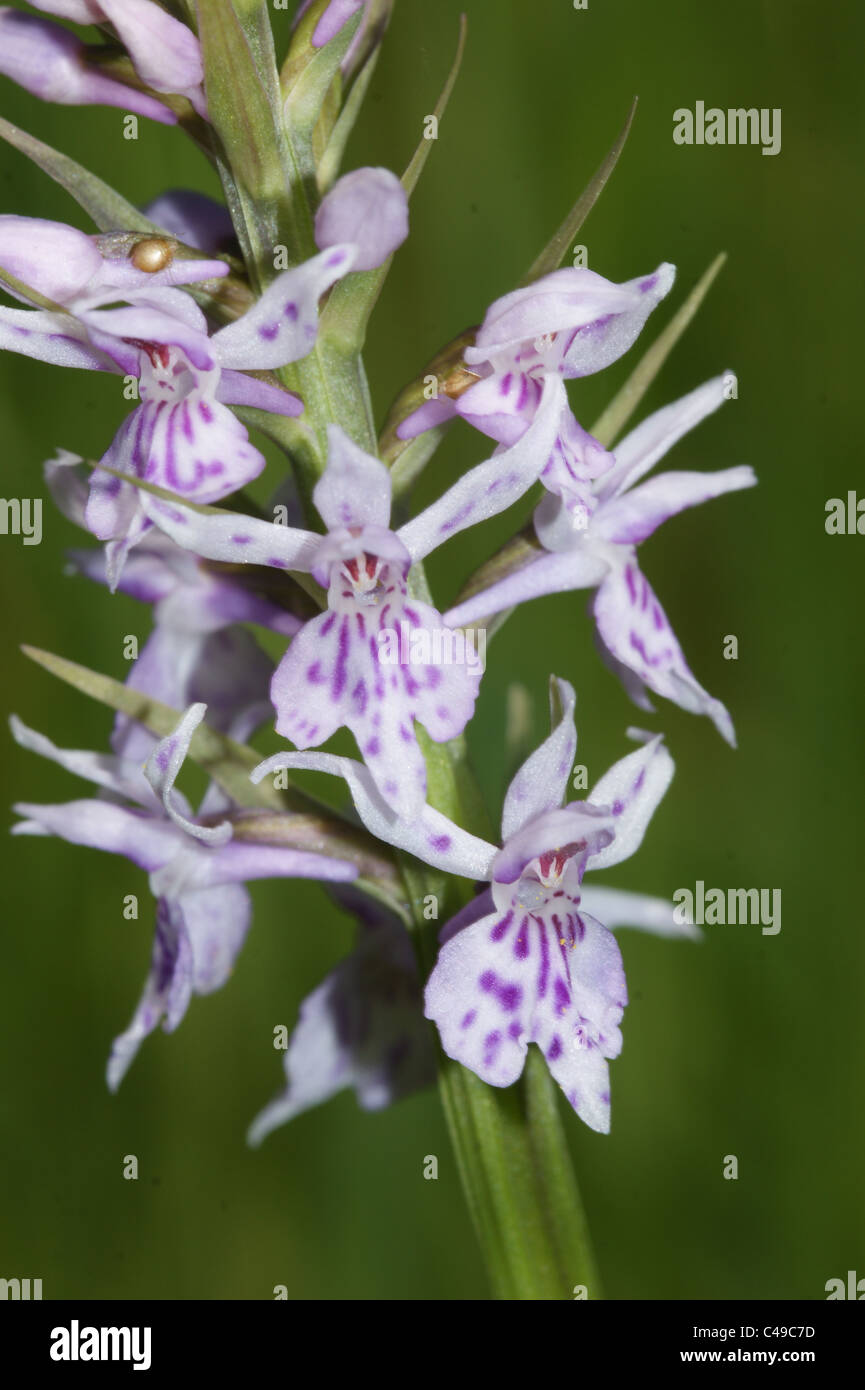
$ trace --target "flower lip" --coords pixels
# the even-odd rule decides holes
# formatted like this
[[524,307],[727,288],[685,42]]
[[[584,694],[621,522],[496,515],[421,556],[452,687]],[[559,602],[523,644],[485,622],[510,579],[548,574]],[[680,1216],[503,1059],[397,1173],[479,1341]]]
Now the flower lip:
[[[317,582],[325,589],[338,574],[366,592],[372,575],[368,567],[378,565],[378,576],[389,565],[399,570],[400,580],[404,578],[411,564],[409,552],[395,533],[382,526],[369,524],[361,526],[355,525],[337,528],[323,537],[315,556],[312,573]],[[356,567],[356,574],[346,566],[353,563]]]

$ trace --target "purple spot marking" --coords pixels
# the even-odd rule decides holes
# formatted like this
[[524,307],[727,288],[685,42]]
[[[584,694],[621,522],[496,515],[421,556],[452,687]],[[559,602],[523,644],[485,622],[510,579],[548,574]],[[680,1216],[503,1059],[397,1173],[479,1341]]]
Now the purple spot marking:
[[429,837],[428,842],[432,849],[439,851],[445,851],[451,846],[451,837],[445,834]]
[[479,977],[478,984],[481,989],[486,993],[490,993],[494,991],[497,982],[497,978],[495,972],[491,970],[487,970]]
[[550,1047],[547,1052],[547,1059],[552,1062],[558,1059],[562,1054],[563,1050],[561,1040],[557,1035],[553,1037]]
[[288,302],[283,310],[285,317],[289,318],[292,322],[296,322],[298,317],[298,308],[295,302]]
[[470,1010],[463,1018],[460,1026],[463,1029],[469,1028],[476,1018],[476,1010]]
[[261,326],[258,331],[261,338],[272,342],[277,336],[279,332],[279,323]]

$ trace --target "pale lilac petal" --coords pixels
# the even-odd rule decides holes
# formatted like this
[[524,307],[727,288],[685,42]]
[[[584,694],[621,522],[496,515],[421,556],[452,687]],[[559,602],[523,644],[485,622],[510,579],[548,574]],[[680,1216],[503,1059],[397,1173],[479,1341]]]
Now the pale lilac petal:
[[565,399],[564,387],[558,377],[550,375],[545,380],[541,402],[532,423],[518,442],[467,473],[437,501],[400,529],[398,534],[414,560],[422,559],[451,536],[504,510],[524,495],[546,464],[556,436],[558,423]]
[[590,793],[588,803],[594,807],[607,810],[612,818],[616,837],[602,849],[591,851],[590,868],[592,872],[621,862],[632,855],[640,846],[654,811],[668,788],[674,772],[674,763],[662,740],[663,735],[658,735],[619,761],[603,776]]
[[576,697],[573,687],[566,681],[557,678],[553,683],[561,704],[561,713],[549,736],[525,761],[510,783],[505,799],[502,818],[502,837],[506,841],[530,821],[544,813],[559,807],[568,789],[577,743],[574,715]]
[[192,992],[193,966],[192,948],[179,903],[158,899],[156,925],[150,965],[144,989],[129,1026],[113,1042],[107,1066],[106,1079],[109,1091],[116,1091],[137,1053],[141,1043],[167,1014],[166,1027],[176,1027],[184,1015]]
[[612,570],[600,586],[594,600],[593,609],[599,637],[614,658],[630,669],[651,690],[693,713],[708,715],[726,741],[735,747],[735,736],[729,714],[721,703],[702,688],[690,670],[667,618],[648,582],[633,561]]
[[396,434],[400,440],[409,440],[432,428],[453,419],[457,413],[457,402],[443,395],[426,401],[397,425]]
[[315,238],[317,246],[323,250],[339,244],[352,244],[357,252],[352,267],[353,271],[366,271],[380,266],[407,237],[409,228],[407,195],[399,179],[390,171],[384,168],[363,167],[355,170],[339,179],[321,202],[315,217]]
[[459,396],[455,404],[457,413],[473,427],[503,444],[512,445],[521,438],[539,406],[543,388],[543,378],[514,369],[490,375],[480,380]]
[[303,412],[303,403],[296,395],[282,388],[227,368],[221,374],[216,396],[223,404],[245,406],[288,417],[296,417]]
[[581,377],[601,370],[622,356],[632,345],[640,333],[649,315],[671,289],[675,278],[675,268],[666,262],[650,275],[627,282],[619,288],[630,293],[631,303],[629,308],[612,312],[608,318],[605,312],[594,321],[577,328],[566,349],[561,371],[567,377]]
[[[475,648],[473,636],[454,632],[431,606],[411,598],[403,607],[404,619],[400,634],[408,646],[410,664],[395,668],[384,666],[385,675],[394,691],[393,676],[397,675],[405,694],[406,714],[420,721],[435,742],[445,742],[458,736],[472,717],[483,671],[482,653]],[[424,659],[427,648],[431,654],[429,659]],[[398,698],[388,693],[387,701]],[[420,654],[413,649],[420,643]]]
[[206,108],[198,90],[203,80],[204,72],[199,41],[189,28],[150,0],[98,0],[98,9],[115,28],[140,78],[156,91],[187,95],[200,115],[206,115]]
[[495,912],[495,905],[492,890],[488,887],[484,887],[481,891],[476,892],[476,896],[445,923],[439,934],[439,942],[443,944],[458,932],[478,921],[481,918]]
[[232,841],[208,855],[207,883],[214,885],[238,884],[259,879],[282,878],[304,878],[341,883],[352,882],[358,875],[358,868],[353,862],[308,851],[243,841]]
[[388,528],[391,508],[391,474],[382,462],[368,454],[352,441],[339,426],[332,424],[328,426],[328,461],[324,473],[315,486],[313,498],[316,507],[329,531],[350,527],[372,525]]
[[[330,0],[318,20],[312,36],[312,47],[319,48],[326,46],[340,31],[354,14],[363,7],[365,0]],[[302,8],[308,8],[308,4]]]
[[402,926],[392,925],[363,930],[357,947],[301,1005],[299,1019],[284,1059],[287,1082],[286,1090],[260,1113],[248,1131],[249,1144],[258,1145],[273,1129],[346,1088],[352,1087],[362,1108],[375,1111],[432,1083],[435,1077],[435,1059],[429,1032],[423,1018],[421,989],[410,939]]
[[43,464],[43,473],[53,500],[63,515],[81,528],[85,528],[85,514],[89,488],[89,471],[82,468],[83,461],[80,456],[63,449],[58,449],[56,456]]
[[[165,124],[174,124],[178,118],[169,109],[151,97],[88,66],[86,48],[74,35],[62,27],[34,16],[4,7],[0,11],[0,71],[33,95],[49,102],[66,105],[103,105],[120,108]],[[39,8],[48,9],[48,5],[40,3]]]
[[615,466],[603,479],[599,489],[599,496],[604,499],[620,494],[647,473],[677,442],[717,409],[725,401],[725,384],[729,377],[728,372],[708,381],[687,395],[655,412],[628,434],[615,448]]
[[354,248],[345,244],[324,251],[299,266],[281,273],[242,317],[215,333],[210,342],[220,366],[242,369],[270,369],[282,366],[306,355],[314,345],[318,327],[318,300],[327,289],[351,269],[354,258]]
[[208,559],[237,563],[259,564],[282,569],[309,571],[322,540],[319,535],[233,512],[204,513],[149,497],[148,514],[154,523],[178,545]]
[[726,470],[712,473],[684,472],[669,472],[661,474],[633,489],[616,496],[599,508],[592,525],[592,535],[621,544],[638,544],[650,535],[658,526],[677,513],[727,493],[756,485],[757,478],[750,466],[738,466]]
[[208,827],[195,824],[178,807],[174,785],[176,778],[188,752],[193,735],[205,716],[207,706],[200,703],[190,706],[181,719],[172,734],[158,743],[151,754],[144,768],[146,778],[160,799],[167,814],[176,825],[202,843],[213,846],[225,845],[232,833],[230,822],[226,821],[216,826]]
[[444,613],[444,621],[451,627],[463,627],[540,596],[598,585],[608,568],[608,562],[589,546],[578,546],[571,550],[555,553],[543,553],[505,578]]
[[48,311],[21,310],[0,305],[0,349],[12,351],[50,364],[92,370],[115,371],[115,366],[107,355],[87,341],[84,329],[69,316]]
[[186,245],[211,253],[229,250],[234,243],[235,235],[231,217],[225,206],[201,192],[185,189],[170,189],[158,196],[143,208],[144,215],[165,231]]
[[73,774],[86,779],[108,791],[150,807],[155,805],[151,790],[140,767],[130,758],[121,758],[89,751],[60,749],[45,736],[29,728],[13,714],[10,719],[10,726],[14,739],[18,745],[49,759]]
[[400,820],[384,800],[369,770],[355,760],[324,753],[279,753],[261,763],[253,772],[252,779],[256,783],[283,767],[324,772],[343,777],[347,784],[359,817],[368,830],[377,838],[409,852],[434,867],[475,880],[488,878],[491,864],[497,852],[496,847],[466,832],[428,805],[410,821]]
[[[111,345],[109,340],[118,338],[179,348],[186,354],[192,364],[201,371],[213,370],[214,363],[212,346],[216,339],[208,340],[203,317],[194,302],[180,290],[158,286],[148,291],[148,298],[160,302],[146,303],[138,296],[135,305],[112,308],[78,309],[78,317],[88,330],[94,344],[106,352]],[[182,318],[173,312],[176,303],[175,296],[188,301],[188,307]]]
[[[62,223],[42,219],[5,214],[0,216],[0,267],[30,288],[61,305],[73,300],[102,269],[103,261],[92,239],[81,231]],[[0,43],[3,36],[4,15],[0,9]]]
[[[72,843],[123,855],[142,868],[152,872],[168,861],[177,848],[176,833],[168,823],[155,820],[143,811],[131,810],[106,801],[80,800],[57,805],[18,803],[14,808],[16,812],[39,825],[42,830]],[[16,833],[17,827],[13,826],[12,833]]]
[[675,918],[675,909],[671,900],[592,884],[583,886],[580,906],[611,930],[629,927],[645,930],[654,935],[675,939],[701,940],[702,936],[700,929],[692,924],[679,924]]

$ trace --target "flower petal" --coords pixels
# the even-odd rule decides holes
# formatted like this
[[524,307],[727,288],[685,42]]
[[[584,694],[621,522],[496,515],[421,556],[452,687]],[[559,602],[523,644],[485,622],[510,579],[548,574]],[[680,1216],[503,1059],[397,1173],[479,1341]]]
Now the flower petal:
[[658,526],[677,513],[727,493],[756,485],[757,479],[750,466],[739,466],[713,473],[683,472],[665,472],[635,488],[615,497],[599,508],[593,520],[592,531],[603,539],[622,544],[638,544],[651,534]]
[[603,776],[590,793],[588,803],[598,809],[607,809],[612,818],[616,837],[605,847],[592,852],[588,868],[593,871],[616,864],[631,856],[641,844],[654,811],[668,788],[674,772],[674,762],[662,741],[663,735],[658,735],[619,761]]
[[260,1113],[248,1131],[249,1144],[258,1145],[273,1129],[346,1088],[352,1087],[362,1108],[375,1111],[432,1083],[435,1077],[435,1058],[427,1025],[423,1021],[421,989],[411,945],[405,929],[395,924],[363,930],[357,948],[301,1003],[299,1019],[284,1059],[287,1082],[286,1091]]
[[589,545],[579,544],[572,549],[553,553],[543,553],[506,577],[455,606],[444,614],[444,620],[450,627],[463,627],[529,600],[549,594],[596,586],[608,570],[608,562]]
[[510,783],[505,799],[502,818],[502,837],[506,841],[530,821],[544,813],[559,807],[567,791],[577,745],[574,715],[576,696],[573,688],[567,681],[554,678],[551,682],[551,705],[556,691],[561,705],[561,714],[550,735],[525,761]]
[[725,385],[731,374],[725,373],[710,380],[675,402],[655,412],[628,434],[614,449],[615,467],[604,476],[598,489],[599,496],[604,499],[620,494],[641,478],[685,435],[716,410],[725,401]]
[[235,563],[259,564],[282,569],[309,570],[323,538],[316,534],[232,512],[206,514],[148,496],[147,503],[148,515],[157,526],[178,545],[204,558]]
[[391,477],[386,465],[357,446],[339,426],[332,424],[328,426],[328,460],[327,465],[313,492],[314,503],[329,531],[350,527],[372,525],[388,528],[391,506]]
[[557,376],[546,377],[540,402],[533,421],[518,442],[467,473],[437,501],[400,529],[398,534],[415,561],[423,558],[449,537],[504,510],[523,496],[545,467],[554,443],[565,398],[564,387]]
[[174,794],[174,783],[189,749],[193,734],[203,720],[207,710],[206,704],[198,703],[190,706],[171,735],[159,742],[149,757],[144,770],[146,778],[159,797],[168,816],[177,826],[202,843],[213,846],[224,845],[231,838],[232,830],[228,820],[214,827],[199,826],[192,821],[178,808]]
[[339,244],[352,244],[356,252],[352,267],[353,271],[366,271],[381,266],[388,257],[408,236],[409,224],[407,195],[399,179],[387,168],[362,167],[355,170],[339,179],[323,199],[315,216],[315,238],[317,246],[322,250]]
[[212,337],[211,344],[217,360],[223,368],[270,369],[280,367],[306,355],[314,345],[318,327],[318,299],[328,288],[351,269],[355,252],[350,245],[334,247],[279,275],[256,302],[241,318],[221,329]]
[[135,801],[146,807],[156,807],[156,802],[140,767],[133,759],[87,751],[60,749],[45,736],[27,727],[15,714],[10,717],[10,727],[14,738],[18,745],[49,759],[70,772],[122,797]]
[[177,850],[177,834],[168,823],[154,819],[142,811],[128,809],[107,801],[80,800],[56,805],[17,803],[13,809],[28,820],[22,825],[12,826],[12,833],[33,833],[30,822],[35,823],[43,833],[55,835],[69,843],[90,847],[122,855],[149,872],[157,870],[168,861]]
[[400,820],[384,800],[369,770],[356,760],[323,753],[279,753],[261,763],[251,775],[255,783],[281,768],[305,769],[324,772],[343,777],[347,784],[356,810],[365,827],[377,838],[398,848],[406,850],[425,862],[446,872],[473,879],[488,879],[491,863],[497,852],[496,847],[466,832],[427,804],[413,820]]
[[592,605],[599,637],[614,659],[626,666],[651,690],[693,713],[708,715],[722,736],[731,746],[735,746],[735,736],[731,719],[721,702],[710,696],[697,681],[688,665],[663,609],[635,562],[631,561],[610,571],[598,590]]

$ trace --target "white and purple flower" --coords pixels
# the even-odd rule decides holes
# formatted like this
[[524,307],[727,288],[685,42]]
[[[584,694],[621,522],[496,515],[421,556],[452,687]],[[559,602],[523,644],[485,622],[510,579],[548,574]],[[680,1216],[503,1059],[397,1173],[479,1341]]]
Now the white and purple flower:
[[[329,426],[329,463],[314,491],[314,501],[328,529],[327,536],[234,514],[203,515],[148,497],[148,514],[176,543],[210,559],[258,564],[308,572],[328,591],[328,610],[304,625],[277,669],[271,689],[278,731],[302,748],[320,745],[343,725],[352,731],[386,801],[405,816],[424,805],[427,768],[413,726],[420,721],[434,741],[443,742],[461,733],[473,711],[481,674],[478,666],[437,661],[434,637],[447,627],[436,610],[410,593],[410,567],[454,534],[500,512],[520,498],[536,478],[552,442],[563,386],[551,379],[533,426],[520,441],[467,473],[435,503],[396,531],[390,529],[391,481],[388,469],[353,443],[338,426]],[[398,662],[384,663],[382,637],[398,630],[403,638]],[[426,639],[427,660],[404,659],[416,631]]]
[[471,623],[541,595],[585,588],[597,588],[592,608],[603,654],[638,706],[651,711],[647,689],[694,713],[707,714],[730,745],[736,745],[732,721],[723,704],[708,694],[692,674],[664,611],[637,564],[635,547],[670,517],[687,508],[757,483],[752,468],[742,465],[716,473],[668,472],[640,484],[645,474],[686,433],[723,403],[727,376],[723,374],[649,417],[617,446],[610,466],[588,485],[561,486],[561,495],[546,494],[535,512],[535,531],[546,552],[448,611],[444,618],[452,627]]
[[691,936],[694,932],[676,927],[671,903],[637,894],[583,887],[583,873],[617,865],[636,851],[673,774],[673,763],[659,736],[651,738],[602,777],[586,801],[560,804],[567,791],[576,749],[573,688],[561,679],[553,684],[562,712],[548,739],[529,757],[509,786],[503,812],[501,849],[466,832],[427,804],[410,820],[397,816],[382,798],[368,770],[353,760],[320,753],[278,753],[253,772],[255,782],[279,768],[310,769],[344,777],[361,821],[376,836],[445,872],[487,882],[491,885],[443,928],[439,957],[425,989],[426,1015],[436,1023],[446,1052],[493,1085],[508,1086],[521,1075],[529,1042],[536,1042],[574,1109],[589,1126],[603,1133],[609,1131],[609,1061],[619,1055],[622,1043],[619,1026],[628,996],[618,944],[600,917],[608,911],[612,925],[632,924],[669,936]]
[[208,789],[196,815],[174,784],[206,706],[191,705],[172,734],[153,748],[142,771],[139,758],[60,749],[13,717],[12,729],[16,742],[101,787],[101,797],[57,805],[17,804],[14,809],[25,819],[13,826],[13,834],[54,835],[73,843],[120,854],[148,872],[151,890],[156,898],[156,928],[151,965],[144,991],[128,1028],[114,1041],[107,1069],[108,1086],[115,1091],[144,1039],[162,1019],[165,1031],[173,1031],[182,1020],[192,995],[212,993],[226,982],[249,929],[252,908],[245,883],[261,878],[300,877],[347,883],[357,876],[357,868],[347,861],[295,849],[233,840],[231,803],[214,783]]

